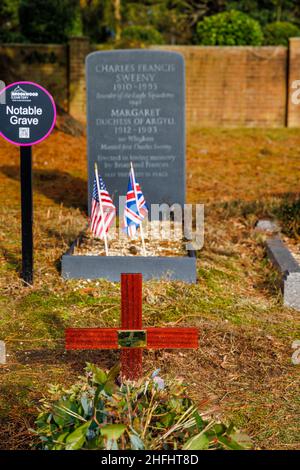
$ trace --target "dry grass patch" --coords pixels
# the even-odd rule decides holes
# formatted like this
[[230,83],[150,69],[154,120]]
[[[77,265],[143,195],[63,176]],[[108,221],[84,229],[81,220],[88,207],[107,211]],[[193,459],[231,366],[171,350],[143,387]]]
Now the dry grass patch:
[[[188,201],[205,203],[205,245],[198,258],[198,284],[189,286],[178,282],[148,282],[144,284],[144,321],[148,326],[182,325],[199,326],[201,347],[197,352],[181,351],[145,352],[145,370],[150,371],[161,366],[162,373],[174,377],[180,372],[189,385],[190,392],[194,399],[207,404],[207,410],[235,422],[253,437],[256,448],[299,449],[299,369],[291,364],[292,342],[300,337],[298,312],[282,307],[278,278],[266,259],[261,236],[256,234],[253,228],[258,217],[277,215],[282,205],[299,199],[299,160],[300,136],[297,130],[198,130],[189,135],[187,174]],[[37,402],[46,392],[49,383],[59,382],[69,385],[81,374],[86,361],[95,362],[104,367],[113,365],[118,360],[118,353],[64,352],[64,328],[68,326],[111,326],[119,323],[120,290],[118,284],[102,281],[62,281],[59,272],[60,258],[77,235],[86,225],[86,154],[84,137],[77,138],[55,132],[48,140],[34,148],[34,207],[35,283],[33,288],[24,288],[19,280],[20,258],[20,199],[18,149],[0,141],[0,337],[7,342],[9,356],[7,365],[1,366],[0,445],[2,449],[29,448],[30,438],[27,429],[33,422]]]

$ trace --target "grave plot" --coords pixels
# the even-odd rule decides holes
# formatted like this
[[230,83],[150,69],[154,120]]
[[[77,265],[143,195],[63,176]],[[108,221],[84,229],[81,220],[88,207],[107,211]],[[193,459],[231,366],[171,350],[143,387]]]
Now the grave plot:
[[276,238],[271,238],[266,241],[267,252],[271,261],[282,276],[282,285],[284,305],[300,310],[300,265],[292,254],[287,245],[278,237]]
[[283,302],[285,306],[300,310],[300,243],[295,239],[289,238],[281,233],[281,227],[277,223],[266,220],[259,220],[256,226],[256,230],[265,233],[266,237],[265,244],[268,257],[281,276],[281,287],[283,294]]
[[[147,256],[166,256],[170,257],[179,256],[185,256],[186,252],[180,226],[176,229],[172,223],[169,231],[169,224],[164,228],[164,223],[160,221],[160,231],[156,236],[152,236],[151,227],[155,224],[150,222],[144,229],[145,237],[145,250]],[[118,237],[114,238],[108,235],[109,249],[110,256],[141,256],[143,253],[143,248],[140,239],[129,239],[124,233],[120,233]],[[99,256],[105,256],[105,250],[104,241],[93,237],[87,230],[81,237],[79,244],[74,247],[74,255]],[[179,239],[176,235],[176,232],[181,235]]]
[[[96,163],[117,208],[120,222],[123,218],[122,206],[126,192],[130,162],[133,163],[137,179],[142,187],[145,198],[149,206],[150,220],[158,220],[161,215],[160,209],[155,213],[151,210],[153,205],[166,205],[170,208],[174,203],[184,209],[186,188],[185,173],[185,78],[183,57],[175,52],[134,50],[135,51],[122,51],[96,52],[88,55],[86,62],[87,90],[88,183],[88,202],[90,215],[94,176],[94,167]],[[62,258],[62,276],[67,279],[87,279],[104,278],[114,281],[118,281],[122,272],[141,272],[145,280],[153,278],[164,278],[192,283],[196,282],[196,256],[194,251],[187,251],[182,237],[174,241],[150,239],[146,240],[146,249],[142,256],[139,242],[118,238],[110,241],[110,256],[104,256],[103,244],[89,238],[88,233],[84,233],[73,244],[69,250]]]
[[[140,255],[140,241],[126,241],[124,246],[122,246],[122,240],[117,240],[112,243],[112,251],[110,256],[105,256],[103,243],[100,241],[94,243],[83,235],[74,242],[69,250],[62,258],[62,276],[66,279],[93,279],[104,278],[118,283],[121,272],[127,272],[132,273],[141,272],[145,280],[153,279],[180,280],[189,283],[196,283],[196,256],[194,251],[184,252],[181,242],[173,247],[172,243],[168,242],[166,247],[163,242],[155,246],[146,249],[146,256]],[[147,246],[147,238],[145,241]]]

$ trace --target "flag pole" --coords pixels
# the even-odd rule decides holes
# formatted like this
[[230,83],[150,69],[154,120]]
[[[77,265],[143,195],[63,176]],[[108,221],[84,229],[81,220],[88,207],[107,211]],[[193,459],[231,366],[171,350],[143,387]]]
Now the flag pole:
[[[140,226],[140,231],[142,243],[143,251],[143,255],[146,256],[146,252],[145,245],[143,229],[142,224],[142,220]],[[135,180],[135,176],[132,162],[130,162],[132,174],[134,176],[133,180],[134,184],[134,190],[136,202],[138,210],[139,210],[138,205],[138,201],[136,189]]]
[[103,229],[104,237],[105,251],[107,257],[109,255],[108,251],[108,247],[107,236],[104,223],[104,214],[103,210],[102,201],[99,183],[98,168],[96,161],[95,164],[95,172],[96,180],[98,195],[99,200],[101,217],[103,222]]

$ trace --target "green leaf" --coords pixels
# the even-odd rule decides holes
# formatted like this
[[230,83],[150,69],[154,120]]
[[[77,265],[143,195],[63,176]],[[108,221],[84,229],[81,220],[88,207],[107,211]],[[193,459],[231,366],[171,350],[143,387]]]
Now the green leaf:
[[[78,412],[83,410],[77,408],[81,408],[72,403],[71,404],[71,405],[66,406],[66,402],[64,400],[53,406],[58,415],[54,416],[53,416],[55,421],[58,422],[58,420],[62,420],[62,425],[67,425],[71,424],[74,420],[74,418],[79,420],[82,421],[86,422],[85,418]],[[67,414],[67,419],[66,417]]]
[[107,380],[107,382],[105,384],[103,389],[106,394],[108,395],[112,395],[114,391],[115,385],[113,381],[109,380]]
[[237,442],[230,437],[222,436],[218,436],[218,441],[226,448],[227,448],[231,450],[245,450],[245,448],[237,443]]
[[[71,404],[69,401],[61,400],[61,401],[54,405],[53,408],[53,419],[56,424],[60,427],[64,427],[71,424],[73,420],[73,417],[67,412],[70,408]],[[67,409],[61,409],[62,406]]]
[[94,377],[93,378],[96,383],[101,384],[105,384],[107,379],[107,375],[106,374],[103,370],[99,369],[94,373]]
[[86,415],[88,415],[90,407],[89,408],[90,403],[90,399],[89,401],[86,396],[82,396],[81,401],[80,399],[82,407],[85,414]]
[[[170,427],[174,422],[176,415],[176,414],[171,412],[161,418],[161,420],[160,420],[162,425],[166,428]],[[157,425],[161,423],[159,423],[155,424]]]
[[104,387],[104,385],[102,384],[100,385],[98,385],[98,386],[95,393],[94,402],[94,406],[97,407],[99,401],[100,402],[101,402],[100,397],[99,399],[100,394],[102,391]]
[[226,432],[226,427],[225,425],[221,423],[218,423],[214,425],[213,430],[217,436],[224,434],[225,430]]
[[238,431],[230,435],[230,439],[231,437],[237,444],[241,446],[245,449],[250,449],[254,446],[253,445],[251,438],[245,433],[243,433]]
[[56,441],[54,446],[53,449],[54,450],[64,450],[66,446],[65,446],[64,442],[66,438],[69,434],[69,432],[65,432],[57,437],[55,437],[54,441]]
[[231,422],[228,427],[227,430],[227,435],[230,435],[232,432],[234,428],[234,424],[235,423]]
[[200,433],[188,440],[184,446],[183,445],[183,450],[203,450],[208,448],[209,444],[209,440],[205,434],[201,433]]
[[92,421],[88,421],[88,422],[84,424],[79,427],[67,437],[66,442],[66,450],[76,450],[81,449],[86,439],[86,434],[89,427]]
[[107,375],[104,371],[93,364],[88,364],[88,368],[93,374],[93,381],[98,384],[105,384],[107,380]]
[[107,379],[107,375],[104,370],[103,370],[99,368],[94,364],[90,363],[86,363],[87,366],[86,369],[87,372],[91,372],[93,374],[92,379],[93,382],[99,384],[105,384],[105,383]]
[[57,437],[56,440],[59,442],[64,442],[65,439],[69,434],[70,433],[66,432],[62,434]]
[[120,365],[118,362],[116,365],[111,368],[107,376],[108,380],[115,380],[118,376],[120,372]]
[[204,422],[202,418],[196,410],[193,415],[195,419],[198,430],[199,431],[201,431],[202,430],[204,426]]
[[101,428],[101,434],[109,440],[115,440],[119,439],[124,432],[126,428],[126,426],[122,424],[108,424],[110,425],[105,425],[105,426]]

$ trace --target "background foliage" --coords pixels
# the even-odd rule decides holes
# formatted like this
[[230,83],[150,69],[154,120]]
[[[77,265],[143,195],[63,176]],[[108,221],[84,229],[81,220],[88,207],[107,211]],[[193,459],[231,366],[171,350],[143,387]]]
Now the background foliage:
[[43,0],[20,0],[19,7],[19,13],[20,31],[23,37],[31,42],[42,43],[61,43],[66,41],[69,35],[72,35],[75,31],[80,34],[80,27],[78,30],[78,24],[80,21],[77,0],[47,0],[47,3]]
[[258,22],[242,12],[232,10],[204,18],[205,19],[197,24],[197,35],[198,43],[204,45],[218,45],[222,46],[226,45],[230,46],[249,45],[258,46],[262,44],[263,38],[262,28]]
[[0,41],[5,42],[12,42],[17,41],[22,39],[20,34],[19,21],[18,11],[19,5],[19,0],[1,0],[0,5]]
[[[39,42],[62,43],[66,42],[69,36],[83,34],[89,37],[93,43],[119,42],[127,28],[150,28],[157,31],[163,37],[162,42],[169,44],[191,44],[198,43],[197,26],[203,19],[222,12],[236,10],[246,14],[258,21],[265,31],[265,44],[278,44],[278,35],[281,43],[286,42],[286,35],[295,34],[293,26],[300,27],[300,4],[299,0],[165,0],[17,0],[0,0],[0,42]],[[271,23],[285,23],[284,33],[279,31],[279,26],[266,27]],[[35,10],[39,15],[32,14]]]
[[144,26],[146,27],[139,26],[135,26],[131,25],[133,26],[128,26],[123,29],[120,43],[117,45],[121,45],[123,47],[131,47],[147,45],[156,44],[164,44],[163,36],[154,28],[150,26]]
[[291,23],[287,22],[272,22],[274,23],[267,24],[264,31],[265,44],[270,45],[281,45],[288,46],[288,39],[291,37],[296,37],[300,36],[300,31],[299,27]]

